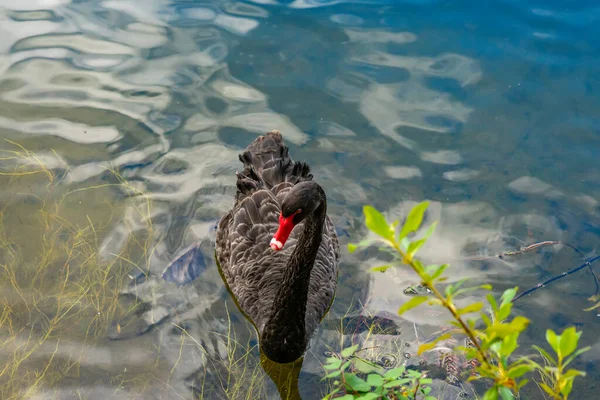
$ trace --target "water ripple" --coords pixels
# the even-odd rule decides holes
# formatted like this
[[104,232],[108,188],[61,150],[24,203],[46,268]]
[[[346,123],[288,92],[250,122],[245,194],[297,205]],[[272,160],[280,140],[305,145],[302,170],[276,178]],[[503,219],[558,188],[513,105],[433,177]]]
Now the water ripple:
[[[329,210],[343,245],[363,237],[362,205],[371,203],[396,220],[418,201],[431,200],[425,223],[438,220],[440,225],[420,254],[427,262],[452,262],[450,282],[463,278],[488,279],[502,287],[515,282],[533,286],[541,277],[561,272],[574,258],[561,250],[536,253],[520,259],[477,263],[453,260],[476,254],[492,255],[540,240],[563,240],[580,244],[585,252],[594,252],[600,239],[600,172],[592,167],[600,154],[598,137],[600,98],[598,43],[600,8],[594,4],[561,4],[506,0],[483,4],[425,0],[252,0],[248,1],[92,0],[0,0],[0,137],[23,145],[60,178],[58,188],[75,193],[91,205],[81,215],[95,217],[104,201],[116,216],[98,240],[99,259],[109,262],[137,235],[150,231],[152,258],[132,270],[121,300],[140,301],[139,312],[113,323],[111,335],[119,341],[95,343],[81,359],[85,372],[52,391],[39,390],[38,397],[80,392],[103,397],[118,385],[122,398],[181,398],[202,387],[202,378],[219,382],[229,355],[223,338],[236,332],[240,343],[256,344],[256,339],[226,292],[212,256],[216,220],[233,205],[238,152],[258,135],[275,128],[282,131],[294,159],[308,161],[317,180],[326,188]],[[406,298],[401,291],[416,280],[403,268],[380,274],[367,274],[368,267],[388,262],[371,251],[345,255],[336,301],[310,349],[321,349],[340,340],[325,326],[342,318],[356,299],[369,312],[400,326],[437,327],[445,322],[436,313],[411,312],[399,318],[395,311]],[[532,315],[536,325],[554,327],[556,309],[582,310],[587,279],[574,277],[557,292],[541,292],[535,301],[520,303],[518,311]],[[309,399],[323,397],[309,379],[321,371],[321,358],[309,352],[301,378]],[[24,199],[19,212],[47,191],[47,183],[32,179],[30,196],[4,189],[0,197]],[[63,357],[85,345],[68,337],[43,349]],[[113,185],[117,184],[114,171],[143,194],[127,206],[121,201],[131,194]],[[2,173],[33,168],[31,163],[9,157],[0,161]],[[276,392],[259,372],[251,378],[262,385],[249,396],[265,398]],[[193,245],[193,263],[170,263]],[[178,266],[168,282],[159,277],[168,265]],[[595,324],[589,316],[574,310],[572,318]],[[243,356],[258,367],[255,347]],[[107,188],[106,197],[96,196],[87,187]],[[386,346],[397,337],[376,338]],[[149,201],[150,215],[139,215]],[[1,150],[13,147],[0,139]],[[21,233],[21,224],[9,227]]]

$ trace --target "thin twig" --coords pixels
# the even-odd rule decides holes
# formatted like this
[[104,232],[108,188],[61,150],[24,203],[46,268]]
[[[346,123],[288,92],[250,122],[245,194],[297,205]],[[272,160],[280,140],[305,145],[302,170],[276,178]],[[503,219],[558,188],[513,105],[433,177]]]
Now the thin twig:
[[514,302],[520,298],[533,292],[541,288],[546,286],[548,284],[572,274],[581,270],[587,267],[591,267],[591,264],[599,260],[600,260],[600,255],[599,255],[587,261],[583,264],[577,267],[562,273],[536,285],[536,286],[529,289],[523,292],[514,298],[511,302]]
[[570,248],[576,252],[580,255],[585,259],[585,255],[579,250],[575,247],[567,243],[560,241],[545,241],[532,244],[515,251],[506,251],[495,255],[489,256],[471,256],[463,258],[457,259],[457,261],[483,261],[497,258],[502,259],[505,257],[509,257],[519,255],[531,251],[535,250],[541,247],[557,245],[563,245]]
[[420,385],[420,378],[416,380],[416,385],[414,389],[413,396],[415,400],[417,399],[417,396]]
[[535,243],[515,251],[508,251],[492,256],[476,256],[461,258],[460,261],[483,261],[496,258],[503,259],[506,257],[511,257],[541,248],[541,247],[557,245],[563,245],[571,249],[580,255],[585,262],[585,263],[578,267],[551,278],[520,294],[513,299],[513,302],[527,294],[528,294],[554,281],[578,271],[586,267],[588,268],[593,277],[596,288],[595,293],[597,296],[600,292],[600,287],[597,275],[591,267],[591,263],[597,259],[588,260],[582,252],[574,246],[561,241],[544,241],[542,242]]

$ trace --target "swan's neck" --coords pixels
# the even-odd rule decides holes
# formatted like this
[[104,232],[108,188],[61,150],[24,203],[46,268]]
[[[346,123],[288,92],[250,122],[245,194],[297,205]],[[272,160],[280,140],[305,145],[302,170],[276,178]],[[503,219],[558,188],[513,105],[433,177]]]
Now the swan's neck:
[[326,204],[325,199],[321,204],[305,221],[304,226],[293,252],[284,271],[281,283],[276,294],[271,311],[272,313],[265,326],[261,335],[261,346],[266,355],[272,360],[280,362],[291,362],[299,358],[306,348],[307,335],[305,325],[307,300],[311,273],[321,243],[326,214]]

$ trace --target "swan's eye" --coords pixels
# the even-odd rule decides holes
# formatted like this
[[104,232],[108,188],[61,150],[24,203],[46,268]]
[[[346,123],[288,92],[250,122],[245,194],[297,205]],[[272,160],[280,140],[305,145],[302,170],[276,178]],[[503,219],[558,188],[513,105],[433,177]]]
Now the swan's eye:
[[302,211],[302,209],[299,209],[295,211],[295,214],[300,214]]

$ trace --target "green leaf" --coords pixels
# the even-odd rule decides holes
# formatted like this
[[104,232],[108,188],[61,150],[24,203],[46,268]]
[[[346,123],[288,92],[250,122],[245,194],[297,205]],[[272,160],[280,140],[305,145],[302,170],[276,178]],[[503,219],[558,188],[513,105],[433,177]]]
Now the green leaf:
[[527,373],[531,371],[532,371],[533,367],[527,364],[521,364],[516,366],[509,369],[507,373],[508,377],[513,378],[518,378]]
[[438,342],[444,340],[445,340],[451,337],[451,333],[447,333],[443,335],[442,335],[427,343],[421,344],[418,349],[418,355],[420,355],[429,350],[435,347]]
[[342,370],[336,370],[326,375],[325,378],[333,378],[341,375]]
[[417,274],[422,275],[424,272],[424,267],[420,261],[416,259],[413,259],[413,261],[412,265],[417,273]]
[[427,239],[420,239],[410,243],[406,251],[407,257],[412,258],[421,247],[425,244],[426,240]]
[[329,370],[338,368],[341,366],[342,362],[342,360],[338,358],[334,357],[332,357],[328,359],[324,367],[325,369],[329,369]]
[[384,382],[382,376],[378,374],[369,374],[367,377],[367,383],[371,384],[373,386],[379,386],[383,385]]
[[420,226],[422,222],[424,214],[429,204],[427,200],[416,205],[409,213],[400,233],[400,241],[404,238],[410,233],[416,231]]
[[431,275],[431,279],[432,281],[442,275],[445,270],[445,269],[449,267],[449,264],[444,264],[440,266],[434,266],[434,265],[426,267],[429,269],[431,267],[437,268]]
[[341,364],[341,360],[338,361],[340,361],[339,365],[337,365],[333,363],[327,364],[322,367],[326,370],[331,370],[338,369]]
[[501,341],[497,341],[497,340],[495,341],[489,345],[489,349],[494,352],[498,354],[499,354],[502,343]]
[[483,303],[479,302],[477,302],[469,305],[456,311],[458,315],[462,315],[466,314],[480,311],[483,307]]
[[566,357],[573,353],[576,350],[581,332],[577,333],[575,327],[570,327],[565,329],[561,335],[560,342],[560,349],[562,357]]
[[531,346],[536,350],[553,365],[556,365],[557,363],[556,361],[547,351],[540,347],[535,345]]
[[468,280],[466,279],[462,279],[453,284],[448,285],[445,289],[445,294],[449,297],[450,297]]
[[549,329],[546,332],[546,339],[547,341],[555,352],[559,357],[560,359],[561,354],[560,341],[560,337],[556,335],[556,334],[553,330]]
[[400,379],[391,381],[387,383],[385,383],[383,387],[387,389],[396,387],[400,387],[410,382],[411,380],[407,378],[403,379]]
[[501,304],[506,304],[512,302],[512,300],[515,296],[518,289],[518,287],[516,287],[514,288],[505,290],[502,295],[501,298],[502,301]]
[[492,294],[488,294],[486,297],[488,301],[491,306],[493,311],[496,312],[498,311],[498,306],[496,301]]
[[525,380],[520,381],[517,386],[516,391],[517,389],[517,393],[519,391],[521,387],[525,386],[529,381],[528,379],[523,379]]
[[429,305],[438,305],[443,306],[443,302],[439,299],[435,298],[430,298],[428,302]]
[[429,226],[423,237],[423,239],[427,240],[432,234],[434,232],[438,222],[436,221]]
[[372,386],[362,379],[353,374],[345,374],[345,378],[346,384],[347,385],[349,389],[360,392],[366,392],[370,391],[371,387]]
[[460,289],[453,293],[454,296],[458,296],[459,294],[463,294],[475,291],[481,289],[488,289],[486,288],[490,285],[479,285],[481,286],[476,286]]
[[489,327],[493,325],[492,321],[489,317],[489,316],[484,313],[482,313],[481,316],[482,319],[488,328]]
[[357,397],[353,397],[356,399],[365,400],[371,400],[380,399],[381,395],[376,393],[366,393]]
[[573,383],[573,379],[570,379],[569,381],[568,379],[564,386],[561,390],[561,393],[566,399],[572,390]]
[[407,238],[402,238],[400,241],[401,248],[405,250],[407,249],[410,243],[410,240]]
[[394,231],[387,222],[385,218],[378,210],[371,206],[367,205],[363,207],[363,211],[365,216],[365,223],[368,228],[373,232],[382,237],[388,240],[393,240]]
[[347,394],[341,397],[337,398],[337,400],[352,400],[356,398],[351,394]]
[[518,342],[517,341],[519,334],[520,333],[514,333],[516,334],[509,335],[504,338],[502,344],[500,351],[501,355],[505,357],[509,357],[514,351],[518,346]]
[[386,379],[395,379],[405,373],[405,367],[399,367],[390,370],[386,372],[383,376]]
[[588,308],[582,309],[585,311],[591,311],[595,309],[600,308],[600,302],[597,303],[592,306]]
[[417,379],[422,377],[422,373],[421,371],[417,371],[412,369],[407,370],[407,376],[414,378],[418,378]]
[[356,345],[343,349],[341,353],[342,357],[346,358],[351,356],[355,353],[359,346],[358,344]]
[[526,317],[520,316],[516,316],[518,317],[513,318],[509,325],[513,329],[517,332],[521,332],[525,330],[529,324],[531,322]]
[[498,395],[496,387],[492,387],[487,391],[485,393],[482,400],[498,400]]
[[359,372],[364,373],[371,373],[379,370],[382,368],[377,365],[361,358],[355,358],[354,361],[354,366]]
[[467,321],[468,326],[472,329],[475,329],[475,326],[478,320],[477,318],[468,318]]
[[512,393],[507,387],[502,386],[498,388],[498,391],[502,400],[514,400],[515,398]]
[[503,301],[497,313],[497,317],[496,317],[498,321],[502,321],[508,318],[511,312],[512,308],[512,303],[505,303]]
[[576,351],[570,356],[567,359],[564,363],[563,366],[565,367],[573,361],[576,357],[585,352],[586,352],[592,348],[588,346],[588,347],[583,348]]
[[584,376],[586,375],[585,372],[573,369],[571,369],[566,372],[563,376],[565,379],[574,378],[578,376]]
[[428,297],[424,296],[416,296],[414,297],[413,297],[407,302],[402,305],[398,311],[398,314],[401,315],[407,311],[418,306],[419,305],[428,300]]
[[371,271],[376,272],[384,272],[388,269],[394,266],[392,265],[384,265],[382,266],[371,268]]
[[550,396],[555,397],[555,393],[554,393],[553,389],[552,389],[546,384],[542,382],[539,382],[540,387],[550,395]]
[[348,245],[348,249],[350,253],[352,253],[356,250],[361,247],[367,247],[371,245],[375,242],[376,242],[376,239],[370,238],[362,240],[358,243],[349,243]]

